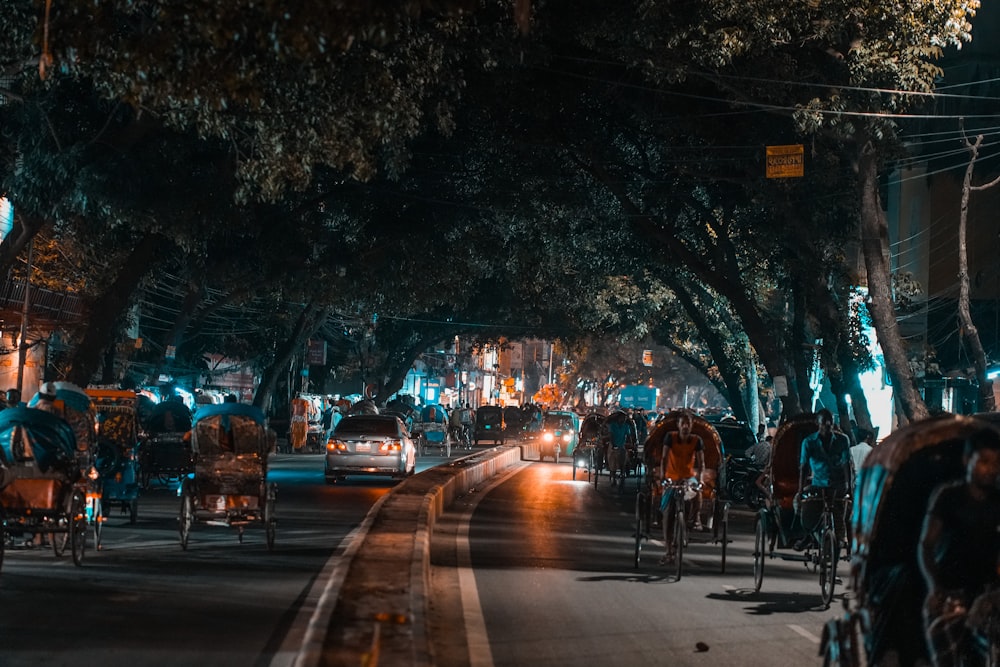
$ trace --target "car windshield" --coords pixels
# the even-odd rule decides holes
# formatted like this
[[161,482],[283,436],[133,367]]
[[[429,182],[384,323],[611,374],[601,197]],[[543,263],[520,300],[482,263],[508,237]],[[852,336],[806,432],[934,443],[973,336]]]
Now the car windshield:
[[334,431],[335,435],[363,435],[386,436],[394,436],[398,435],[395,420],[362,418],[355,419],[345,419],[340,422]]
[[560,430],[571,430],[573,427],[573,422],[571,417],[563,415],[546,415],[544,419],[544,428]]

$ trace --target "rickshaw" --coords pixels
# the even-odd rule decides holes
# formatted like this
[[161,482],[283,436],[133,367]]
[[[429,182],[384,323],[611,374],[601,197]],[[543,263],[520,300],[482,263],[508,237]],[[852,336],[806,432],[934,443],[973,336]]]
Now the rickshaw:
[[795,497],[799,491],[801,443],[805,437],[817,431],[816,415],[806,412],[792,418],[780,426],[773,439],[770,464],[765,471],[769,484],[765,507],[759,508],[755,521],[755,539],[753,555],[754,591],[759,592],[762,586],[766,559],[779,558],[783,560],[800,562],[818,572],[821,595],[824,604],[829,606],[833,598],[837,581],[838,560],[846,559],[836,532],[834,514],[838,509],[839,502],[849,502],[849,499],[833,499],[822,493],[803,493],[799,507],[795,507]]
[[194,522],[238,528],[238,539],[242,544],[246,525],[253,523],[264,526],[267,549],[274,550],[276,520],[274,512],[278,485],[267,482],[268,456],[274,450],[276,435],[267,427],[264,413],[256,406],[234,403],[223,403],[200,407],[194,416],[190,438],[195,469],[183,479],[178,491],[181,501],[179,527],[181,547],[186,550]]
[[578,443],[573,456],[573,477],[575,481],[577,468],[585,468],[588,475],[588,482],[593,481],[596,487],[598,474],[603,464],[603,445],[601,436],[603,431],[603,425],[607,417],[597,413],[590,413],[581,421]]
[[141,488],[146,489],[154,478],[163,485],[182,478],[193,470],[193,461],[190,443],[184,438],[191,428],[191,414],[186,405],[178,400],[167,400],[153,407],[143,426],[145,433],[139,446],[138,462]]
[[823,632],[821,651],[827,665],[851,666],[896,664],[901,665],[929,664],[922,612],[927,587],[918,565],[918,554],[923,522],[931,495],[939,485],[965,478],[964,441],[980,429],[1000,427],[997,413],[976,416],[943,415],[907,425],[893,432],[869,454],[858,474],[857,501],[853,507],[850,531],[852,555],[848,581],[854,595],[845,598],[843,616],[828,622]]
[[[96,549],[100,549],[102,545],[102,532],[105,519],[103,508],[103,486],[96,468],[96,413],[91,399],[82,388],[70,382],[58,381],[45,383],[46,390],[53,392],[56,397],[50,410],[68,423],[75,436],[77,456],[84,474],[78,483],[84,495],[87,523],[92,527]],[[27,405],[31,407],[41,406],[42,396],[40,392],[34,395]]]
[[87,388],[86,392],[93,401],[97,416],[97,447],[95,464],[102,486],[102,503],[105,510],[114,503],[120,504],[121,512],[129,514],[129,524],[135,524],[137,520],[139,485],[138,465],[136,452],[139,441],[137,414],[137,396],[133,391]]
[[85,549],[87,525],[85,487],[80,484],[86,470],[85,458],[80,457],[73,431],[66,421],[48,412],[26,407],[14,407],[0,411],[0,528],[0,567],[6,544],[23,535],[48,534],[55,556],[62,556],[68,543],[74,564],[82,565]]
[[[692,434],[701,437],[704,445],[704,468],[699,491],[702,495],[701,512],[709,518],[711,534],[710,543],[720,544],[720,573],[726,572],[730,501],[717,489],[717,481],[723,476],[725,461],[725,450],[720,436],[710,422],[696,415],[692,415]],[[682,411],[672,411],[660,420],[649,434],[643,446],[643,465],[645,472],[641,480],[635,503],[634,567],[639,568],[643,543],[648,541],[651,533],[653,513],[659,513],[662,494],[658,477],[663,454],[662,442],[667,433],[678,429],[678,421]],[[679,546],[685,546],[691,539],[686,523],[677,526],[676,530],[684,531]],[[676,555],[677,579],[681,577],[682,551],[678,550]],[[699,534],[694,533],[695,540]]]
[[421,409],[418,421],[413,424],[412,436],[416,439],[418,452],[423,456],[427,455],[432,447],[443,451],[444,456],[450,456],[452,440],[448,427],[448,415],[444,408],[437,404],[428,404]]

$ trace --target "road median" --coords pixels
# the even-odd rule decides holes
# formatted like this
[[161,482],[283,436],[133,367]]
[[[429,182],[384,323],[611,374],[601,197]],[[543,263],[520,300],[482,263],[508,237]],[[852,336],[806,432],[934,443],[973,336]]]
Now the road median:
[[501,445],[423,472],[400,483],[374,511],[369,530],[350,562],[321,645],[303,647],[296,664],[302,667],[354,665],[434,665],[433,649],[426,629],[428,600],[426,594],[430,576],[430,542],[438,518],[455,500],[522,460],[522,448]]

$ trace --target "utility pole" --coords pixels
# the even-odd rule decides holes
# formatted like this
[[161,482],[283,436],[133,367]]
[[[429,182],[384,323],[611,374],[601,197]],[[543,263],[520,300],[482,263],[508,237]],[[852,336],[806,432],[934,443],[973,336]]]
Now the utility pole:
[[16,385],[18,393],[23,397],[23,379],[28,347],[27,340],[28,320],[30,308],[30,298],[31,274],[33,259],[33,238],[28,243],[28,255],[22,307],[22,313],[19,337],[18,352],[18,367]]

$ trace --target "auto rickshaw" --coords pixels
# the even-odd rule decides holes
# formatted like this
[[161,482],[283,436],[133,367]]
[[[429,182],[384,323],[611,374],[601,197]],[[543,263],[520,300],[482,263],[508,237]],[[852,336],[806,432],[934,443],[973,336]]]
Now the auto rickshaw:
[[86,392],[93,401],[97,416],[97,448],[95,464],[102,486],[102,502],[106,517],[108,508],[113,504],[119,504],[122,513],[128,513],[130,525],[137,522],[139,483],[137,452],[139,441],[137,414],[137,396],[133,391],[87,388]]
[[[726,457],[721,437],[710,422],[697,415],[692,415],[692,434],[701,437],[704,447],[704,467],[701,482],[701,512],[706,517],[705,526],[710,526],[711,534],[709,541],[720,546],[720,572],[725,573],[728,543],[728,524],[730,501],[718,493],[717,481],[722,475]],[[659,472],[663,454],[663,440],[667,433],[678,429],[678,422],[681,411],[672,411],[660,420],[649,434],[643,446],[643,466],[645,473],[640,481],[635,507],[635,536],[634,567],[640,567],[642,546],[650,538],[653,513],[659,511],[662,495],[660,485]],[[698,533],[689,533],[689,541],[696,542],[700,540]],[[676,559],[679,579],[682,558],[679,553]],[[696,518],[687,514],[692,520]]]
[[264,413],[254,406],[235,403],[223,403],[200,407],[194,416],[190,438],[194,464],[193,472],[184,477],[178,491],[181,501],[179,523],[181,548],[187,549],[193,526],[197,522],[238,528],[238,539],[242,544],[245,526],[255,523],[264,526],[266,543],[269,550],[274,548],[276,520],[274,512],[278,485],[267,482],[268,458],[276,443],[276,433],[267,427]]
[[142,426],[145,432],[140,444],[138,457],[140,485],[143,489],[149,488],[150,483],[155,479],[163,485],[182,478],[193,470],[193,461],[190,443],[184,436],[191,430],[191,414],[186,405],[178,400],[168,400],[154,405]]
[[844,666],[929,664],[922,613],[927,587],[918,564],[918,553],[923,523],[932,493],[942,484],[965,479],[964,443],[976,430],[997,428],[999,414],[977,416],[943,415],[907,425],[893,432],[869,454],[858,474],[857,501],[853,508],[850,530],[852,555],[848,583],[854,595],[845,597],[843,615],[828,622],[823,631],[821,650],[826,664]]
[[26,407],[12,407],[0,412],[0,526],[0,567],[5,547],[13,545],[13,538],[27,535],[48,534],[55,556],[62,556],[68,543],[74,564],[82,565],[85,549],[87,526],[85,486],[80,483],[86,471],[82,458],[78,456],[77,442],[72,429],[66,421],[48,412]]

